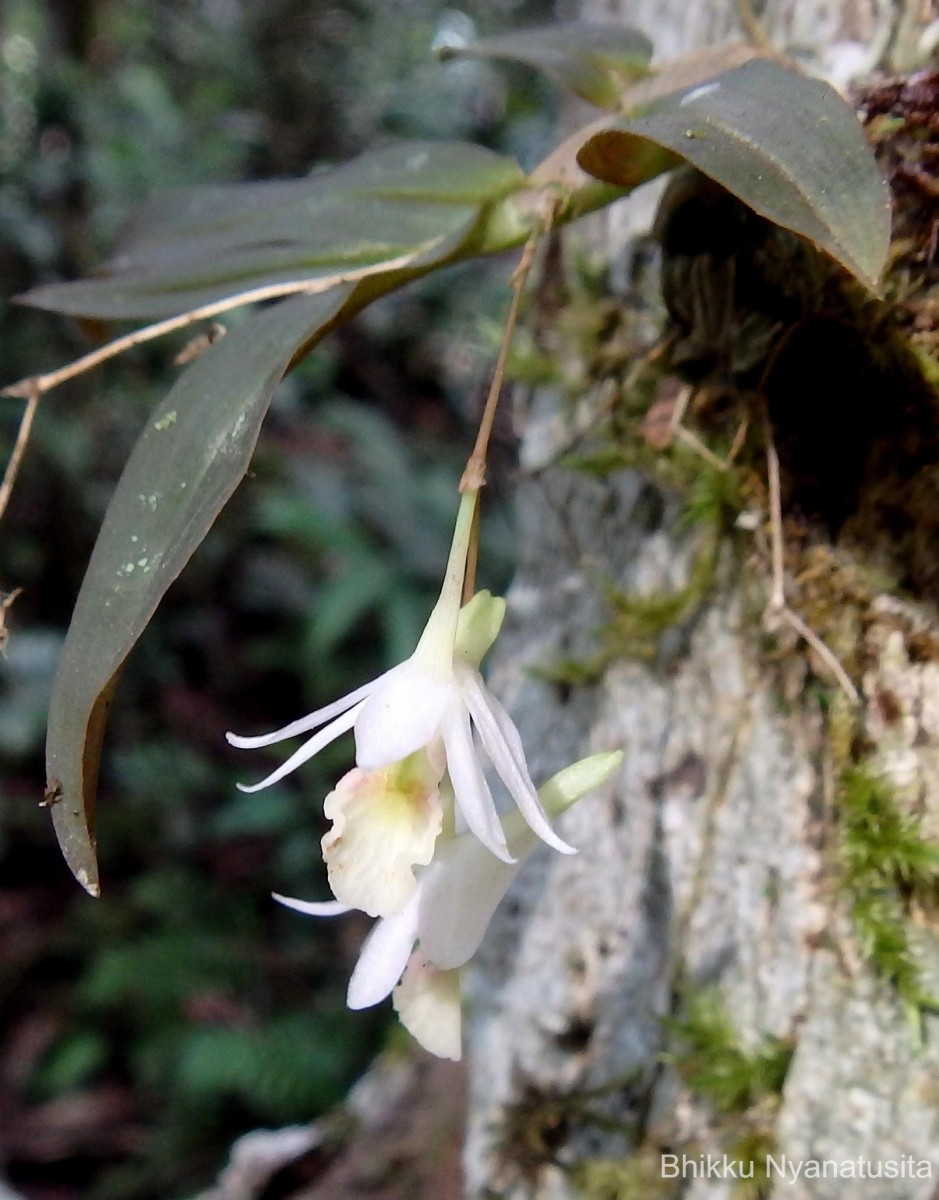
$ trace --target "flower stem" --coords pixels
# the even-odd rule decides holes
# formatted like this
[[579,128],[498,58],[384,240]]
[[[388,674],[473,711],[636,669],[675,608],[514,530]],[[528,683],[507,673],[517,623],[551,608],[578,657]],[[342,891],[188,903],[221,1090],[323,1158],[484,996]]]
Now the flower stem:
[[37,387],[28,391],[27,404],[22,414],[13,449],[0,486],[0,518],[5,513],[16,478],[29,440],[32,427],[41,394]]
[[559,197],[549,194],[538,221],[525,244],[517,266],[510,279],[512,296],[494,371],[473,450],[467,462],[460,484],[460,491],[477,490],[484,485],[488,447],[496,412],[501,395],[507,359],[518,316],[522,292],[533,263],[535,252],[542,237],[551,229],[559,209]]

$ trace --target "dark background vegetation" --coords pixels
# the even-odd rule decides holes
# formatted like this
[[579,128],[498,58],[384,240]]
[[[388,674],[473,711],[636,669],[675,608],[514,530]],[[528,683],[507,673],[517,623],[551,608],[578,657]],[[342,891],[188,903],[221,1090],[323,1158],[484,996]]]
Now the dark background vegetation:
[[[271,889],[310,897],[325,893],[318,849],[321,798],[351,760],[348,738],[276,788],[245,797],[233,785],[260,777],[275,758],[229,750],[223,732],[271,729],[348,689],[411,651],[440,581],[462,462],[505,299],[505,263],[454,270],[383,303],[326,343],[280,388],[247,481],[173,590],[124,674],[113,709],[101,782],[99,836],[105,897],[94,902],[74,884],[58,854],[41,798],[45,709],[58,648],[111,489],[145,416],[170,385],[174,345],[152,344],[45,397],[11,505],[0,523],[0,592],[23,589],[9,613],[10,639],[0,678],[0,1174],[27,1200],[138,1200],[193,1196],[218,1172],[230,1140],[251,1127],[309,1120],[336,1102],[390,1032],[386,1013],[346,1014],[344,988],[364,927],[354,920],[314,923],[273,905]],[[479,64],[437,65],[429,49],[440,22],[460,20],[438,0],[4,0],[0,25],[0,384],[62,364],[112,333],[17,307],[8,298],[36,283],[79,276],[110,250],[133,204],[156,189],[207,181],[295,175],[397,137],[470,138],[534,162],[548,146],[556,94],[536,77]],[[548,17],[546,1],[475,0],[464,8],[483,33]],[[497,505],[490,505],[483,568],[493,586],[505,585],[512,538]],[[19,414],[19,401],[0,400],[0,464],[7,461]]]

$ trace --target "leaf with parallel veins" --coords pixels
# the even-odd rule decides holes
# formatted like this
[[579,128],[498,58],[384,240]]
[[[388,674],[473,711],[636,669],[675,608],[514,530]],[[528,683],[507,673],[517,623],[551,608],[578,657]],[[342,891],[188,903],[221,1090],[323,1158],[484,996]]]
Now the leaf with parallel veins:
[[345,165],[298,180],[205,186],[157,197],[144,206],[117,253],[90,279],[38,287],[18,298],[26,304],[72,315],[108,319],[154,319],[173,316],[240,296],[259,300],[292,290],[324,291],[338,284],[435,260],[443,247],[455,244],[473,225],[483,207],[524,187],[525,177],[514,160],[468,143],[402,143],[366,154]]

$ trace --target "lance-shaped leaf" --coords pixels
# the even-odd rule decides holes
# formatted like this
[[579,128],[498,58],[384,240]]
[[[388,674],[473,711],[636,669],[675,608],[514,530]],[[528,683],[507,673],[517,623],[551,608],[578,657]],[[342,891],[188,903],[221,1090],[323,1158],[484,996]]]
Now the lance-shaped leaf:
[[38,287],[19,298],[26,303],[59,312],[103,319],[165,318],[216,304],[231,307],[231,298],[262,299],[293,290],[324,291],[337,284],[438,259],[466,235],[484,207],[524,186],[525,179],[516,161],[471,144],[415,142],[398,144],[364,155],[346,165],[299,180],[199,187],[156,197],[143,208],[116,255],[100,267],[94,279]]
[[651,59],[652,45],[648,38],[639,31],[624,26],[572,22],[508,33],[467,42],[461,41],[437,46],[438,56],[444,59],[463,57],[516,61],[546,71],[571,91],[599,107],[617,109],[624,84],[644,74]]
[[691,163],[766,218],[807,238],[876,292],[889,247],[890,193],[852,109],[827,84],[804,76],[769,59],[755,59],[703,83],[658,100],[643,112],[590,136],[577,156],[581,166],[600,180],[632,187],[638,174],[649,178],[650,144],[664,154],[660,167],[668,169],[670,156]]
[[296,354],[318,340],[336,323],[352,289],[350,285],[320,296],[291,298],[250,318],[220,341],[183,373],[140,435],[110,502],[75,608],[53,686],[47,745],[48,799],[62,852],[80,883],[92,894],[99,893],[94,832],[94,800],[106,714],[120,669],[171,583],[183,568],[246,471],[272,394]]

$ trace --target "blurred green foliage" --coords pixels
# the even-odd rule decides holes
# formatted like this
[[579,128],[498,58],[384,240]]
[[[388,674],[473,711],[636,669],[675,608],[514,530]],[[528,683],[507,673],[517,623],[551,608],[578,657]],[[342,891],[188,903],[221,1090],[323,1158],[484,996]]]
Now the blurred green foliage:
[[[410,653],[436,592],[450,537],[458,479],[506,290],[503,265],[448,272],[375,306],[299,368],[278,392],[249,478],[174,589],[121,679],[103,768],[100,842],[105,898],[95,903],[78,891],[58,856],[46,813],[39,810],[45,709],[56,655],[105,504],[141,423],[169,386],[173,347],[149,346],[44,398],[12,502],[0,525],[0,590],[24,589],[9,612],[10,640],[0,677],[0,1168],[25,1196],[120,1200],[190,1196],[218,1170],[229,1142],[246,1128],[311,1119],[341,1097],[383,1037],[383,1015],[345,1013],[344,989],[364,926],[356,919],[315,923],[276,907],[268,893],[324,894],[318,847],[322,798],[351,760],[351,744],[339,743],[277,788],[246,797],[233,785],[261,777],[277,757],[231,751],[223,732],[273,729]],[[440,0],[349,0],[326,7],[297,0],[6,0],[0,26],[0,382],[67,362],[106,335],[10,304],[28,286],[85,272],[108,251],[135,202],[159,187],[213,180],[296,174],[394,136],[468,137],[534,161],[548,146],[554,94],[540,78],[479,63],[434,64],[428,50],[440,22],[458,19]],[[510,567],[511,534],[494,487],[484,525],[481,584],[502,589]],[[484,32],[548,15],[548,4],[477,0],[466,9]],[[18,401],[0,401],[0,457],[6,463],[19,415]]]

